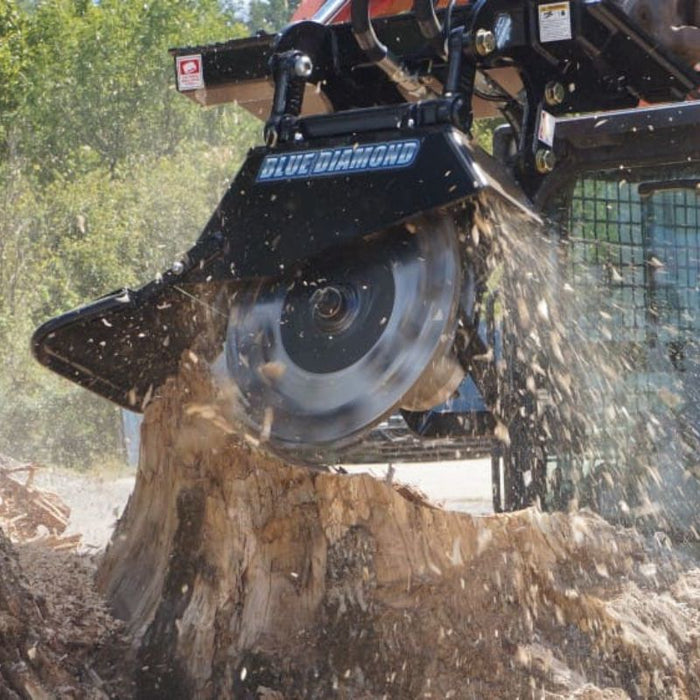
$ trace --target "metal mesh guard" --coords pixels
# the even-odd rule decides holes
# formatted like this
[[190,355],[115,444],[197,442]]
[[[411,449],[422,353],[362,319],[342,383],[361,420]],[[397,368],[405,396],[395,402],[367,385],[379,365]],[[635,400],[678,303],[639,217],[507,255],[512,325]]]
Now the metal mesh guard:
[[569,243],[569,272],[574,287],[595,287],[602,305],[582,320],[591,338],[603,342],[598,331],[601,312],[608,315],[618,336],[612,341],[624,345],[621,349],[634,359],[635,370],[626,379],[623,388],[627,395],[626,405],[639,411],[658,409],[660,392],[665,389],[696,399],[698,374],[697,340],[700,327],[700,190],[697,185],[700,178],[688,178],[688,172],[662,172],[663,180],[652,177],[652,173],[641,173],[638,181],[621,180],[619,172],[585,174],[576,181],[562,228]]

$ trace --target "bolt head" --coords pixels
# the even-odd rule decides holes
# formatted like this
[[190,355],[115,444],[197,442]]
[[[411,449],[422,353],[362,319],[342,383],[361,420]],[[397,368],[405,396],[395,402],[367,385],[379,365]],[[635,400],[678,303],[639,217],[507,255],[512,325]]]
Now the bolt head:
[[552,150],[543,148],[537,151],[535,155],[535,164],[537,171],[541,174],[547,174],[552,172],[556,165],[556,157]]
[[490,54],[496,49],[497,45],[496,39],[494,34],[491,30],[483,29],[478,29],[475,35],[475,51],[481,56],[485,56]]
[[550,106],[559,106],[564,102],[566,95],[566,91],[564,85],[559,82],[554,81],[547,84],[545,88],[545,101]]
[[302,54],[296,58],[294,65],[294,72],[297,77],[304,78],[308,78],[311,74],[313,70],[313,64],[309,56]]

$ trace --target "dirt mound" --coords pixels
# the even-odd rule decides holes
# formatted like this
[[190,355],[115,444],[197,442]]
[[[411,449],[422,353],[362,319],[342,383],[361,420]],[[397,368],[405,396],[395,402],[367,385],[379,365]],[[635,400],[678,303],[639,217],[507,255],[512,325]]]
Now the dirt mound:
[[549,698],[700,698],[700,570],[670,550],[664,537],[645,539],[633,531],[615,528],[591,513],[545,514],[534,510],[479,518],[438,509],[420,500],[406,498],[389,484],[368,477],[325,474],[294,468],[259,452],[238,436],[219,405],[203,364],[190,354],[179,379],[171,381],[147,411],[136,489],[100,569],[99,583],[134,635],[137,658],[136,689],[140,697],[163,698]]

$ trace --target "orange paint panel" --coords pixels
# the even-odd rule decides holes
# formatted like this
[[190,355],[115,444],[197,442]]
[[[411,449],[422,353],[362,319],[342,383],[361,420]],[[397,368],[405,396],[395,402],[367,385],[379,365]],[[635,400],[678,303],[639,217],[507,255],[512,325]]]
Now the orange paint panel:
[[[379,17],[400,14],[411,10],[413,4],[412,0],[374,0],[371,5],[371,12],[373,17]],[[303,0],[292,17],[292,21],[297,21],[305,19],[311,19],[316,12],[323,6],[322,0]],[[350,21],[350,2],[348,1],[333,19],[331,23],[338,23]],[[442,8],[447,6],[449,0],[439,0],[438,7]],[[458,0],[457,4],[461,5],[466,4],[470,4],[470,0]]]

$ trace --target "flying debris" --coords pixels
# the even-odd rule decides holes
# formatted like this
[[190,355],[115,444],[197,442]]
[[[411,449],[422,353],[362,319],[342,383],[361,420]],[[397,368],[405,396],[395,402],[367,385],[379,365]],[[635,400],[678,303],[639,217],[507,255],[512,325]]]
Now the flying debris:
[[[493,455],[495,509],[513,509],[533,502],[565,504],[585,478],[593,482],[601,461],[591,460],[588,440],[602,431],[596,415],[606,416],[622,376],[629,387],[642,376],[621,368],[619,357],[641,369],[671,359],[657,374],[676,385],[658,396],[675,411],[695,400],[681,376],[692,376],[699,308],[688,294],[687,272],[699,272],[686,254],[698,240],[697,196],[700,167],[700,78],[684,51],[676,55],[614,0],[573,0],[558,5],[487,0],[435,9],[430,0],[414,0],[412,11],[373,19],[368,0],[329,0],[311,16],[300,15],[280,33],[172,50],[179,92],[202,106],[234,101],[264,120],[264,145],[252,149],[192,250],[140,290],[123,289],[45,323],[33,335],[34,354],[49,368],[130,410],[144,410],[190,349],[211,365],[234,420],[249,440],[301,463],[331,465],[342,459],[367,459]],[[507,122],[494,134],[493,157],[479,148],[471,134],[475,118],[501,113]],[[683,223],[684,241],[675,238],[673,213],[696,207]],[[692,319],[672,338],[663,334],[678,318]],[[588,459],[580,474],[566,463],[565,455]]]

